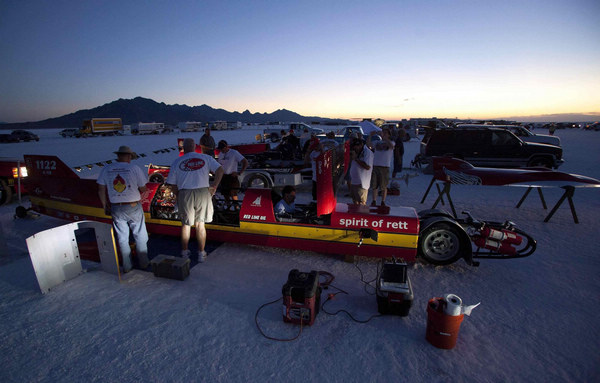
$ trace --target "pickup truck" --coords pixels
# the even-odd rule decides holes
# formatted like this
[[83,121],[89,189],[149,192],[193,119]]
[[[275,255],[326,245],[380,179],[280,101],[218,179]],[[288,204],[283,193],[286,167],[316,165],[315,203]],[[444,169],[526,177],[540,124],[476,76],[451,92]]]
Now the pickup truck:
[[[17,192],[19,183],[18,178],[19,174],[17,170],[19,164],[21,169],[20,174],[22,178],[27,177],[27,171],[23,160],[15,159],[17,158],[0,157],[0,205],[11,201],[13,194]],[[26,192],[21,182],[21,193]]]

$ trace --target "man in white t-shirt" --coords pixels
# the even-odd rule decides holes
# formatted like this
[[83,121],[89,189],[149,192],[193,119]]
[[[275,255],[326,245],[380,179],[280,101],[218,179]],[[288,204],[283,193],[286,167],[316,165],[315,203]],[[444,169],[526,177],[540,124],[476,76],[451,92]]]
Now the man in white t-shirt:
[[[198,262],[204,262],[207,254],[205,250],[206,236],[205,223],[212,222],[214,209],[213,211],[212,197],[221,180],[223,173],[223,167],[211,156],[195,152],[195,141],[191,138],[186,138],[183,143],[184,155],[180,157],[171,164],[166,183],[174,186],[174,191],[177,197],[179,213],[182,224],[181,235],[182,257],[189,258],[190,254],[188,247],[192,225],[195,226],[198,246]],[[213,185],[210,185],[210,172],[215,173]]]
[[[389,129],[385,128],[382,131],[382,140],[375,142],[373,146],[374,148],[373,169],[370,187],[373,191],[372,196],[372,201],[371,206],[377,206],[376,199],[377,201],[378,189],[381,193],[381,206],[386,206],[385,202],[387,194],[387,186],[389,182],[390,166],[393,160],[395,143],[391,139],[391,134]],[[369,136],[367,143],[367,146],[371,146],[371,136],[376,133],[373,131]]]
[[[221,184],[221,192],[224,197],[227,210],[230,208],[237,210],[241,209],[238,202],[238,193],[240,186],[238,175],[244,172],[248,165],[248,161],[239,151],[230,148],[225,140],[220,140],[217,148],[220,152],[217,160],[223,167],[224,172]],[[238,174],[238,167],[241,162],[241,169]]]
[[350,192],[354,204],[362,205],[366,205],[367,198],[370,185],[373,161],[373,152],[367,147],[362,139],[358,138],[354,138],[351,143],[351,149],[350,154],[352,161],[350,168],[351,185]]
[[[137,156],[128,146],[121,146],[115,153],[117,157],[117,161],[103,167],[97,179],[99,197],[105,211],[110,210],[121,256],[123,261],[123,272],[127,273],[132,269],[131,250],[129,243],[130,229],[136,244],[136,253],[140,269],[146,269],[149,263],[147,246],[148,236],[146,229],[144,213],[140,202],[142,193],[146,191],[146,177],[140,167],[130,163]],[[108,193],[108,202],[106,197]]]

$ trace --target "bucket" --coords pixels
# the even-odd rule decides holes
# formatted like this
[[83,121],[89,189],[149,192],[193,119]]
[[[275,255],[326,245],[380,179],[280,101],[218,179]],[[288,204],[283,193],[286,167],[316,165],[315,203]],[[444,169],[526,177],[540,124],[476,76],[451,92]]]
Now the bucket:
[[429,300],[427,308],[428,317],[427,321],[426,336],[427,341],[437,348],[446,349],[451,349],[455,347],[461,323],[464,317],[464,314],[453,316],[445,314],[444,310],[445,302],[443,298],[433,298]]

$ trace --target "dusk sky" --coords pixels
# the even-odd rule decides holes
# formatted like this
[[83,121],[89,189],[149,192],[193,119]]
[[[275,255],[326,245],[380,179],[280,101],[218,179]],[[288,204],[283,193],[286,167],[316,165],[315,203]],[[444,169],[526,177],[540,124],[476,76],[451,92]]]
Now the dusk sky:
[[600,0],[483,1],[441,0],[352,1],[70,1],[0,0],[0,122],[37,121],[99,106],[121,98],[145,97],[168,104],[206,105],[231,111],[268,113],[285,108],[306,116],[396,119],[418,117],[490,118],[561,113],[600,113]]

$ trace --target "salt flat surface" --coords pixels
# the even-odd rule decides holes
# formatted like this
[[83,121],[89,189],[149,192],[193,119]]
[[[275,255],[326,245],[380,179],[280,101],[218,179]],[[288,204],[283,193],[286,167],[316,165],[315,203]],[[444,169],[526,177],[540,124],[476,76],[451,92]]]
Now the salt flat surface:
[[[548,224],[537,195],[531,194],[520,209],[515,208],[524,188],[452,186],[452,195],[457,210],[468,210],[477,218],[500,221],[510,219],[538,241],[538,250],[528,258],[512,260],[483,260],[477,269],[461,261],[443,268],[420,263],[409,266],[415,295],[413,307],[407,317],[385,316],[360,325],[344,315],[330,316],[320,312],[313,327],[306,327],[295,342],[273,342],[262,337],[253,323],[256,310],[264,303],[277,299],[290,269],[330,271],[336,278],[333,284],[348,292],[328,303],[328,310],[345,309],[361,320],[377,313],[375,297],[364,291],[357,268],[339,258],[316,253],[225,244],[211,253],[207,262],[193,268],[189,278],[183,282],[157,278],[150,273],[134,270],[122,281],[85,262],[89,271],[43,295],[39,291],[24,240],[34,233],[66,223],[55,218],[12,219],[17,202],[0,207],[1,241],[5,242],[0,262],[0,382],[114,381],[149,382],[209,381],[213,382],[388,381],[448,382],[565,381],[599,381],[600,313],[600,264],[597,240],[600,226],[600,189],[577,189],[574,199],[580,223],[575,225],[566,202]],[[1,156],[19,156],[23,154],[57,154],[71,167],[114,159],[112,152],[125,143],[146,156],[136,162],[142,167],[148,163],[170,164],[177,152],[156,154],[152,151],[176,146],[176,137],[200,137],[200,133],[79,139],[58,137],[57,131],[40,131],[40,142],[0,145]],[[427,300],[447,293],[458,294],[466,304],[482,303],[463,321],[456,346],[452,351],[436,349],[425,340]],[[600,132],[560,131],[566,163],[559,169],[600,179]],[[388,205],[428,209],[434,201],[432,194],[424,204],[419,203],[431,177],[409,170],[405,172],[417,175],[401,185],[401,196],[388,196]],[[282,322],[280,303],[263,308],[259,316],[262,329],[271,336],[286,338],[295,337],[300,327]],[[215,140],[225,138],[232,144],[252,141],[258,130],[214,132]],[[375,277],[376,261],[361,258],[359,265],[367,280]],[[418,141],[406,143],[405,166],[418,150]],[[544,190],[550,208],[563,193],[559,189]],[[165,244],[178,254],[178,238],[164,238]],[[95,167],[80,174],[93,178]],[[350,201],[343,186],[340,201]]]

